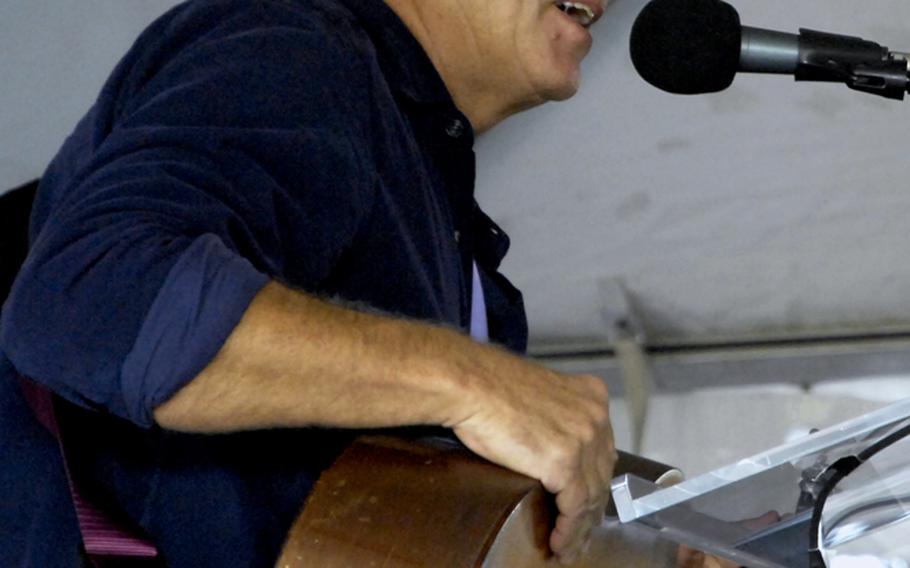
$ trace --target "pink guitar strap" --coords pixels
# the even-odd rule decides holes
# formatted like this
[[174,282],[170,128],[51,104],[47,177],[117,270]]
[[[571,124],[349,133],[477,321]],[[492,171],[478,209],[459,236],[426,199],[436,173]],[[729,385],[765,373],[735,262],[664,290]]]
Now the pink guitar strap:
[[125,567],[131,564],[125,560],[153,559],[158,557],[158,552],[155,546],[145,538],[134,534],[136,531],[115,520],[92,502],[75,482],[70,470],[66,448],[57,423],[52,393],[45,388],[28,379],[20,378],[20,384],[26,399],[39,421],[57,440],[63,460],[65,472],[86,552],[95,566],[103,566],[112,561],[119,560],[116,565]]

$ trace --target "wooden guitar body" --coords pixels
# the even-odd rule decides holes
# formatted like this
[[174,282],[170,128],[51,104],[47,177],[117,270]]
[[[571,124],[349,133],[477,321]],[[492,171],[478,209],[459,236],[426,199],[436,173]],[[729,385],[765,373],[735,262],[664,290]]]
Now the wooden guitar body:
[[[281,568],[401,568],[430,567],[525,568],[554,567],[560,564],[548,552],[547,541],[553,518],[552,501],[538,482],[482,460],[456,444],[442,440],[416,442],[387,437],[359,438],[320,479],[292,528],[277,566]],[[596,530],[591,548],[577,564],[576,568],[660,568],[673,566],[675,547],[637,529],[617,525]]]

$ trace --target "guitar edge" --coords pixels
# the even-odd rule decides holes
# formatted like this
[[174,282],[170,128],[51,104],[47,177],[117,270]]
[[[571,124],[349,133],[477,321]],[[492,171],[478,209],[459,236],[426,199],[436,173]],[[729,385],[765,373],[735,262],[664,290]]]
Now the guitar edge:
[[[441,441],[416,442],[380,436],[357,439],[321,477],[290,532],[277,568],[457,568],[537,568],[558,566],[546,547],[552,519],[551,500],[536,481],[488,463],[458,446]],[[673,547],[635,529],[617,526],[598,530],[587,554],[576,564],[576,568],[662,568],[672,566]]]

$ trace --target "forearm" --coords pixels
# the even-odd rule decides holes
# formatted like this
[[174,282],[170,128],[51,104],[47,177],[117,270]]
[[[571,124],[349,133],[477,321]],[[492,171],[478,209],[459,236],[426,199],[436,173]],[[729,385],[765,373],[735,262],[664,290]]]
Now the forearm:
[[271,282],[257,296],[217,356],[199,375],[154,411],[157,424],[170,429],[198,432],[220,432],[275,427],[296,427],[313,426],[351,428],[400,426],[418,424],[442,424],[452,419],[452,403],[463,386],[441,354],[471,343],[455,331],[435,326],[364,313],[331,304]]
[[559,514],[550,537],[550,548],[565,561],[577,555],[591,527],[600,522],[616,457],[609,420],[608,395],[604,382],[595,377],[562,375],[494,347],[475,343],[462,334],[442,327],[359,312],[324,302],[271,282],[257,295],[217,356],[203,371],[154,412],[156,421],[166,428],[197,432],[223,432],[258,428],[312,426],[350,428],[389,427],[422,424],[448,425],[467,447],[495,463],[538,479],[554,495]]

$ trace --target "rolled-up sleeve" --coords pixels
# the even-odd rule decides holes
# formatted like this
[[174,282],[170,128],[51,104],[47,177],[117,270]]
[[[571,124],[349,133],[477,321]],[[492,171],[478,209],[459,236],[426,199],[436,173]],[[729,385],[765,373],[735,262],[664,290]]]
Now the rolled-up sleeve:
[[[176,158],[180,153],[159,150],[143,152],[101,172],[86,184],[79,204],[52,216],[39,233],[3,312],[3,349],[19,371],[78,404],[116,414],[144,426],[152,425],[152,410],[198,374],[217,353],[268,276],[239,251],[250,248],[248,233],[241,220],[229,206],[210,197],[219,182],[214,178],[201,185],[210,191],[196,189]],[[151,158],[169,155],[167,166]]]
[[[70,155],[53,163],[37,201],[31,250],[1,315],[0,346],[18,370],[73,402],[152,427],[154,409],[197,375],[216,355],[256,295],[269,279],[293,280],[294,285],[316,289],[354,235],[369,206],[372,191],[352,125],[358,121],[345,93],[357,88],[349,79],[354,61],[346,61],[343,46],[328,47],[321,34],[288,25],[288,14],[270,14],[255,6],[189,42],[179,21],[153,32],[178,39],[127,56],[93,110],[61,152]],[[154,57],[171,50],[164,64]]]
[[177,390],[200,372],[206,363],[214,357],[243,314],[252,298],[267,281],[267,277],[253,267],[251,263],[226,247],[220,238],[210,233],[196,238],[180,256],[169,272],[142,323],[136,339],[122,366],[121,386],[125,413],[137,424],[150,425],[153,421],[151,410],[171,397]]

